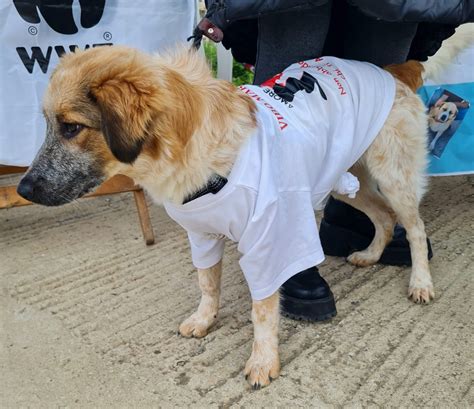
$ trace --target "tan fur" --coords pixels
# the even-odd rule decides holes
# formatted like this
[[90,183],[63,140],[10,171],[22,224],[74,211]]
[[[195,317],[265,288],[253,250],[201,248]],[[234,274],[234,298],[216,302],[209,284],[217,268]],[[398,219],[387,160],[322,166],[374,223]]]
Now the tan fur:
[[208,269],[198,269],[199,284],[202,293],[202,297],[197,311],[184,321],[179,327],[179,331],[182,336],[199,338],[205,336],[212,325],[216,322],[218,313],[220,292],[220,286],[222,267],[222,261]]
[[417,61],[411,60],[401,64],[394,64],[384,67],[384,69],[391,73],[393,76],[408,86],[414,92],[423,85],[422,72],[423,74],[424,69],[423,65]]
[[[92,49],[65,56],[53,74],[45,99],[45,113],[50,119],[59,116],[68,121],[81,123],[87,127],[75,138],[64,142],[76,149],[84,150],[100,159],[106,175],[126,174],[145,187],[155,200],[181,203],[187,195],[205,184],[213,173],[226,176],[232,168],[239,149],[256,127],[255,104],[228,83],[213,78],[206,63],[195,53],[180,49],[174,53],[151,56],[127,48],[114,46]],[[352,171],[359,177],[361,188],[355,199],[342,198],[366,213],[374,223],[376,230],[374,240],[368,248],[349,257],[349,261],[357,265],[368,265],[376,262],[390,239],[395,221],[400,221],[406,228],[411,249],[413,265],[408,294],[415,302],[428,302],[434,295],[427,257],[426,234],[417,209],[426,185],[424,170],[426,166],[426,132],[427,122],[423,104],[412,91],[420,84],[421,67],[414,62],[388,68],[398,78],[396,96],[392,110],[382,130]],[[278,337],[279,297],[277,292],[263,301],[253,301],[252,316],[255,337],[251,355],[245,367],[245,373],[253,387],[265,386],[279,374]],[[202,297],[197,311],[181,324],[179,330],[183,336],[203,337],[215,322],[219,305],[221,262],[213,267],[198,271]]]
[[280,372],[280,363],[278,349],[279,307],[279,293],[277,292],[271,296],[261,301],[253,301],[252,308],[252,320],[254,327],[254,340],[251,355],[245,366],[244,374],[254,389],[258,389],[269,384],[274,379],[278,377]]

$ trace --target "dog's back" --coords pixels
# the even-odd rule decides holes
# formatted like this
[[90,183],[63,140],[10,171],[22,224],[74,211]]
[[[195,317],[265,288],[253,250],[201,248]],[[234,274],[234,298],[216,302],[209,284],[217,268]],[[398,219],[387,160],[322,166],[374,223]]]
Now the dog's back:
[[423,77],[424,67],[422,63],[414,60],[411,60],[401,64],[392,64],[383,68],[389,72],[397,79],[404,83],[414,92],[423,85]]

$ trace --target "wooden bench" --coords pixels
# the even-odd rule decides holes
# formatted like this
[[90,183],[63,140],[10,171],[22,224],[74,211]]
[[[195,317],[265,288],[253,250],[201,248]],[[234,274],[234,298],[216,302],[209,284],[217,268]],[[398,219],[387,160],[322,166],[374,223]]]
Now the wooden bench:
[[[133,192],[135,200],[140,223],[146,245],[154,244],[155,240],[154,234],[147,206],[145,195],[143,189],[136,185],[129,177],[122,175],[117,175],[106,181],[93,193],[84,196],[84,198],[89,198],[106,195],[128,192]],[[0,186],[0,209],[8,208],[33,204],[17,194],[15,185],[9,185],[7,186]],[[6,166],[0,166],[0,176],[23,173],[28,169],[24,167]]]

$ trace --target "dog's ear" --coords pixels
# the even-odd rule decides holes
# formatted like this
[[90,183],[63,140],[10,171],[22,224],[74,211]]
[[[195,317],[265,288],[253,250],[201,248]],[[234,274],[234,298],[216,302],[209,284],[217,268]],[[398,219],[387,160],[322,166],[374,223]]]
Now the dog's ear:
[[440,107],[445,103],[448,98],[449,97],[445,94],[443,94],[436,102],[434,105],[436,107]]
[[454,103],[454,111],[453,109],[450,113],[450,117],[452,118],[455,118],[456,117],[458,113],[458,109],[456,105]]
[[101,116],[101,126],[106,142],[114,156],[120,161],[126,163],[133,163],[141,151],[144,143],[149,136],[149,128],[156,112],[154,105],[155,100],[154,95],[156,90],[148,75],[129,66],[127,70],[110,70],[99,79],[93,81],[90,87],[89,96],[98,106]]

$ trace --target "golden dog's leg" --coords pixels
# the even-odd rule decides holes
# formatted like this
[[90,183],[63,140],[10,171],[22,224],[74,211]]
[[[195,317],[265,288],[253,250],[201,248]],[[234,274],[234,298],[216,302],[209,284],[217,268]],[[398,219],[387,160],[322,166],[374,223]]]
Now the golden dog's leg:
[[279,376],[280,368],[280,363],[278,349],[278,332],[280,312],[279,309],[279,293],[278,291],[271,296],[263,300],[257,301],[253,301],[252,310],[252,319],[254,327],[254,338],[251,356],[247,362],[245,368],[244,373],[251,386],[255,389],[268,385],[272,380]]
[[406,230],[411,252],[412,262],[412,270],[409,285],[408,295],[415,303],[428,303],[434,296],[433,285],[428,263],[428,256],[427,239],[424,224],[419,215],[418,203],[416,197],[416,192],[406,186],[404,191],[398,189],[398,185],[386,181],[381,183],[380,188],[389,201],[396,213],[399,220]]
[[392,238],[394,226],[396,221],[394,212],[376,190],[376,184],[368,174],[362,164],[358,164],[349,170],[359,179],[360,185],[360,189],[353,199],[345,195],[332,194],[338,199],[345,202],[366,214],[374,225],[375,229],[375,234],[373,239],[369,246],[363,250],[354,252],[348,256],[347,260],[354,265],[363,267],[375,264],[380,258],[386,246]]
[[207,269],[198,269],[199,284],[202,292],[201,300],[197,311],[179,325],[179,331],[182,336],[199,338],[205,336],[212,325],[216,322],[219,305],[221,276],[222,268],[222,261]]
[[424,112],[424,105],[418,97],[402,85],[398,83],[395,101],[390,114],[382,130],[367,151],[365,155],[366,164],[388,204],[394,211],[398,219],[406,230],[412,257],[412,271],[410,279],[408,292],[409,296],[414,302],[427,303],[434,297],[433,285],[428,263],[427,240],[424,225],[419,213],[419,204],[425,188],[426,182],[425,172],[427,159],[426,150],[426,130],[427,124]]

